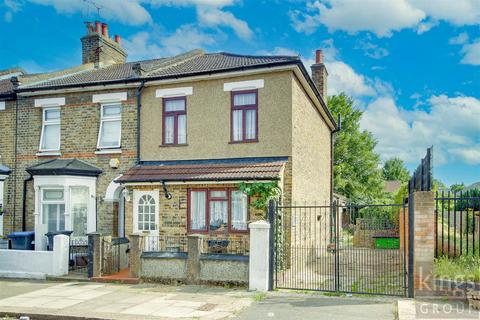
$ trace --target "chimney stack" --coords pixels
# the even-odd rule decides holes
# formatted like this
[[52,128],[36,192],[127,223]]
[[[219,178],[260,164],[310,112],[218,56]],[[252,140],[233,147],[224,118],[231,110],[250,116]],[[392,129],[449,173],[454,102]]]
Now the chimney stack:
[[315,54],[316,60],[315,58],[315,63],[311,67],[312,80],[320,93],[326,102],[327,100],[327,79],[328,73],[325,65],[323,62],[323,54],[322,50],[318,49]]
[[93,63],[97,68],[102,65],[107,65],[121,63],[125,63],[127,55],[121,44],[121,39],[119,35],[116,35],[114,40],[109,37],[108,25],[99,21],[95,21],[95,27],[93,28],[92,23],[87,23],[87,34],[81,38],[82,46],[82,64]]
[[108,24],[104,23],[101,24],[102,35],[107,38],[109,37],[108,30]]

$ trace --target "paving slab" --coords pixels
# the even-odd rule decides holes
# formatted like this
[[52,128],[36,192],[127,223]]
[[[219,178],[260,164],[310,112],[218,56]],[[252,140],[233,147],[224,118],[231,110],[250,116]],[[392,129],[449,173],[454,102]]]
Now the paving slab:
[[368,298],[346,297],[335,297],[325,296],[321,294],[304,294],[284,292],[269,293],[262,301],[257,302],[240,313],[238,317],[239,320],[254,320],[261,319],[284,320],[317,320],[321,319],[330,320],[393,320],[395,316],[395,311],[396,299],[370,297]]
[[253,303],[253,294],[241,289],[235,289],[213,288],[205,286],[171,286],[148,284],[133,285],[121,284],[100,284],[84,282],[64,282],[60,283],[51,281],[37,282],[31,282],[26,280],[6,281],[0,280],[0,314],[29,315],[33,316],[38,315],[51,317],[57,319],[79,318],[86,319],[144,319],[148,320],[167,319],[226,319],[232,317]]

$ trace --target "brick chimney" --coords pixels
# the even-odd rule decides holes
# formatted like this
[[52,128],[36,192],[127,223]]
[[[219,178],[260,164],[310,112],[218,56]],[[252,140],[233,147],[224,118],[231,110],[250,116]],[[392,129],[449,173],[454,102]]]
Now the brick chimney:
[[105,23],[101,23],[97,21],[93,24],[89,22],[86,23],[87,30],[87,34],[81,38],[82,46],[82,64],[90,63],[94,63],[97,68],[102,64],[110,64],[125,63],[127,55],[120,43],[120,36],[115,35],[115,41],[109,37],[108,25]]
[[316,59],[315,63],[311,67],[312,79],[318,90],[326,102],[327,98],[327,79],[328,73],[325,65],[323,62],[323,57],[322,50],[316,50]]

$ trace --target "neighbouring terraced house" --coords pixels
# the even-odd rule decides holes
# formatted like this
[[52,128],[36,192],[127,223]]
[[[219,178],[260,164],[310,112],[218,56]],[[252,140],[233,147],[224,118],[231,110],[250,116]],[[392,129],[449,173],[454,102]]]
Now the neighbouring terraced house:
[[[0,74],[0,201],[4,209],[0,221],[0,235],[21,230],[35,230],[37,248],[44,248],[46,231],[73,230],[73,238],[84,239],[88,233],[96,231],[116,237],[124,237],[136,232],[177,237],[179,242],[189,233],[201,233],[213,238],[219,235],[235,238],[248,238],[248,222],[265,217],[250,207],[248,196],[237,189],[240,183],[275,181],[282,190],[282,202],[287,203],[298,201],[332,201],[332,138],[337,126],[326,105],[326,70],[319,50],[310,76],[299,58],[295,56],[250,56],[226,53],[206,53],[199,49],[175,56],[128,63],[119,36],[109,37],[107,24],[96,23],[87,25],[87,34],[82,37],[82,64],[66,70],[42,74],[26,74],[23,70],[11,69]],[[181,243],[169,243],[175,247]]]

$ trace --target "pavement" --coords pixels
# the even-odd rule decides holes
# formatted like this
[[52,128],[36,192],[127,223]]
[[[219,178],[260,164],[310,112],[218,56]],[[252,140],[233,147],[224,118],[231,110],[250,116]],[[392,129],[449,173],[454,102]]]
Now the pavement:
[[193,286],[171,286],[151,284],[138,284],[134,285],[79,282],[64,282],[0,280],[0,317],[7,315],[15,316],[28,315],[33,319],[163,319],[224,319],[233,317],[246,307],[250,306],[254,301],[253,294],[241,289],[227,289],[219,287]]
[[372,297],[373,298],[343,297],[333,297],[320,294],[304,294],[293,292],[274,292],[268,294],[265,299],[254,304],[250,307],[243,310],[238,317],[239,320],[256,320],[261,319],[284,320],[315,320],[319,319],[332,320],[382,320],[395,319],[395,311],[396,299]]
[[65,282],[17,280],[0,280],[0,318],[7,316],[17,318],[22,315],[27,315],[34,320],[51,320],[68,319],[75,320],[111,319],[115,320],[136,319],[158,320],[163,319],[202,319],[275,320],[308,320],[312,319],[353,320],[377,320],[395,319],[402,320],[425,319],[480,319],[480,312],[470,309],[460,300],[421,300],[360,296],[327,296],[321,293],[301,293],[294,291],[277,291],[266,294],[249,292],[244,289],[202,286],[173,286],[154,284],[119,284],[71,281]]

